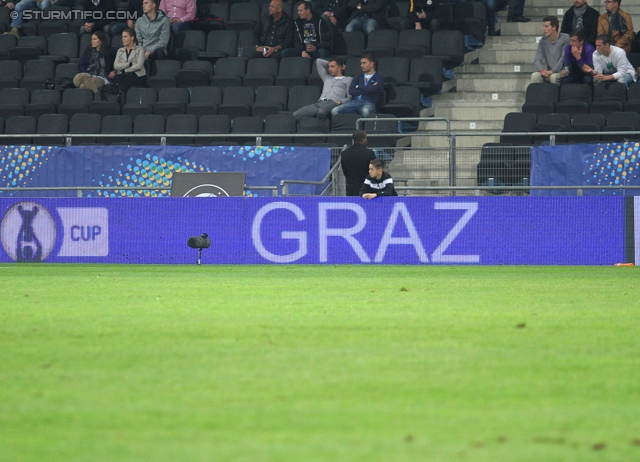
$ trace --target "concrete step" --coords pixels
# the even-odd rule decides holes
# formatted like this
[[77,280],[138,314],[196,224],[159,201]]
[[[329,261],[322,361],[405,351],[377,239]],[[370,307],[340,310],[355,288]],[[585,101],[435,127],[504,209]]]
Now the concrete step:
[[442,117],[459,121],[463,120],[474,121],[481,120],[486,121],[488,120],[503,121],[506,114],[513,112],[520,112],[522,104],[503,102],[500,106],[496,105],[473,107],[436,107],[434,117]]
[[[438,102],[437,108],[482,108],[488,110],[494,107],[507,106],[521,107],[524,103],[525,98],[521,92],[489,93],[479,92],[475,94],[472,91],[467,93],[462,93],[462,95],[469,95],[466,99],[461,98],[457,100],[443,100]],[[512,98],[500,97],[504,95],[514,95]],[[477,99],[481,94],[484,99]],[[493,95],[496,95],[494,100]]]
[[[475,121],[461,120],[456,121],[451,121],[450,126],[452,131],[476,130],[481,131],[501,131],[503,127],[503,120],[495,121],[497,120],[483,120]],[[519,111],[511,111],[514,112],[521,112]]]
[[513,76],[513,75],[508,78],[502,79],[491,78],[490,76],[474,78],[462,78],[457,80],[457,88],[458,92],[495,92],[493,93],[524,91],[530,82],[530,76]]
[[478,64],[494,64],[498,63],[505,64],[518,64],[533,63],[535,58],[536,50],[516,51],[494,51],[481,49],[479,55],[479,60]]
[[524,51],[537,50],[538,44],[536,38],[531,36],[523,37],[517,37],[522,40],[509,40],[509,39],[517,36],[510,36],[508,37],[503,37],[507,40],[495,41],[487,41],[481,50],[484,51]]
[[524,101],[524,96],[522,92],[496,92],[492,93],[488,92],[456,92],[440,95],[437,97],[437,107],[447,107],[445,105],[454,102],[477,102],[480,104],[486,104],[487,102],[500,101]]
[[[478,146],[481,146],[486,143],[492,143],[499,142],[499,136],[485,136],[473,134],[476,136],[464,136],[456,137],[456,147],[465,148],[474,148]],[[411,143],[413,147],[438,148],[447,149],[449,146],[449,142],[446,137],[414,137],[415,143],[420,143],[418,144]]]
[[456,70],[456,75],[468,74],[507,73],[519,74],[520,73],[528,75],[536,70],[535,66],[532,62],[527,64],[467,64],[458,70]]
[[534,36],[541,35],[541,25],[539,21],[533,21],[526,23],[502,23],[500,27],[501,32],[502,36],[520,35],[521,36]]

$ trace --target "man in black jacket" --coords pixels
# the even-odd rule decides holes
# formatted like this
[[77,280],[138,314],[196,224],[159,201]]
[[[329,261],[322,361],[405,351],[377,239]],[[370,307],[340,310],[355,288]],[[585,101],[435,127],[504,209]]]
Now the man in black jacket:
[[299,4],[297,9],[298,17],[294,22],[294,48],[285,50],[281,53],[283,57],[287,57],[291,56],[295,57],[300,56],[310,59],[323,58],[327,58],[331,56],[332,32],[326,22],[319,16],[313,13],[311,1],[304,1]]
[[316,6],[315,13],[330,23],[333,28],[339,29],[343,29],[346,25],[349,19],[348,0],[321,0],[313,3]]
[[361,196],[365,199],[371,200],[383,196],[397,196],[393,183],[393,180],[389,173],[384,171],[384,161],[381,159],[375,159],[370,162],[368,171],[369,175],[365,180],[360,191]]
[[[115,14],[118,9],[114,0],[98,0],[98,3],[95,3],[91,0],[84,0],[83,5],[83,10],[86,12],[91,12],[97,15],[92,19],[87,19],[81,28],[78,35],[82,35],[88,33],[90,34],[97,31],[103,31],[105,27],[115,19]],[[107,13],[114,16],[107,19]]]
[[567,10],[563,18],[560,32],[568,34],[575,30],[582,30],[585,36],[585,42],[595,46],[595,41],[597,35],[599,12],[588,5],[586,0],[574,0],[574,7]]
[[255,53],[249,57],[254,58],[262,57],[280,59],[281,50],[293,47],[293,38],[294,24],[292,18],[283,12],[283,4],[282,0],[272,0],[269,5],[269,12],[268,16],[264,17],[257,23],[253,33],[253,43],[255,47]]
[[360,196],[360,191],[368,174],[369,163],[376,159],[375,155],[372,150],[366,148],[367,140],[367,133],[363,130],[356,130],[353,134],[353,145],[342,152],[341,157],[341,166],[346,179],[346,192],[347,196]]
[[351,12],[348,23],[344,31],[351,32],[361,30],[367,35],[376,29],[384,27],[385,22],[387,15],[387,4],[386,0],[351,0],[348,6],[349,11]]

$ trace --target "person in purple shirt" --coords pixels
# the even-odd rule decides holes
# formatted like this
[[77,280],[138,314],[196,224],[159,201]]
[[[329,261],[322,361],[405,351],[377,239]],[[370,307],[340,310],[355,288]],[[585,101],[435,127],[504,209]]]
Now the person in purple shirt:
[[593,68],[593,55],[595,48],[590,44],[585,42],[585,36],[583,30],[575,30],[570,35],[570,40],[564,51],[564,69],[560,72],[561,76],[560,83],[562,85],[569,83],[581,83],[593,85],[593,76],[584,71],[586,65],[589,69]]

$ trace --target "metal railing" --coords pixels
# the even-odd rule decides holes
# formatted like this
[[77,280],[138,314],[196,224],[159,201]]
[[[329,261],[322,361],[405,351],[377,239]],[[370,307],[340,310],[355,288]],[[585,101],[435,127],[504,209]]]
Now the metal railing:
[[[76,197],[80,198],[83,197],[83,191],[136,191],[140,192],[155,191],[170,191],[172,187],[104,187],[82,186],[61,186],[56,187],[0,187],[0,192],[37,191],[76,191]],[[244,190],[258,190],[271,191],[273,197],[278,197],[278,186],[246,186],[245,184]]]
[[[477,170],[483,143],[489,140],[497,141],[502,137],[548,137],[550,145],[555,145],[559,137],[592,137],[596,135],[631,140],[635,138],[640,139],[640,131],[566,132],[509,132],[469,130],[452,132],[449,119],[425,117],[409,118],[380,118],[371,119],[357,119],[356,128],[378,122],[419,122],[419,131],[404,133],[368,133],[369,144],[379,157],[384,157],[397,185],[396,189],[405,193],[438,193],[447,195],[513,192],[527,193],[537,189],[563,189],[548,187],[532,187],[527,184],[478,184]],[[4,140],[17,139],[64,138],[68,144],[74,140],[99,139],[116,139],[157,138],[162,146],[168,141],[188,138],[196,141],[200,139],[217,140],[228,140],[235,139],[256,141],[252,145],[260,146],[272,139],[321,139],[340,141],[340,145],[352,136],[348,133],[263,133],[255,136],[244,134],[42,134],[0,135]],[[344,178],[340,169],[339,158],[342,148],[332,147],[332,168],[323,180],[312,182],[290,179],[281,180],[282,195],[290,195],[289,185],[299,184],[314,185],[326,185],[321,194],[344,195]],[[626,189],[625,186],[572,187],[563,188],[572,190],[597,189]],[[396,140],[395,146],[376,146],[377,139]],[[78,191],[79,196],[84,189],[109,190],[105,188],[84,187],[80,188],[68,188]],[[136,191],[153,191],[148,187],[131,187]],[[529,146],[521,146],[520,150],[528,156]],[[468,141],[475,138],[485,138],[477,143]],[[124,187],[113,187],[114,190],[128,190]],[[11,188],[0,188],[0,192]],[[272,190],[272,194],[276,195],[277,191]],[[138,145],[130,145],[135,149]]]

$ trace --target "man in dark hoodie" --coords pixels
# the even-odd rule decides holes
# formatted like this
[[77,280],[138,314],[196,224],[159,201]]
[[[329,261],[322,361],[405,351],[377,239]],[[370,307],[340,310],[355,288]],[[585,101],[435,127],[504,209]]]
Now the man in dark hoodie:
[[283,50],[282,57],[294,57],[301,56],[309,59],[324,58],[331,56],[331,52],[332,32],[326,22],[319,16],[313,13],[311,1],[304,1],[299,4],[297,9],[298,17],[294,22],[295,26],[294,33],[294,48]]
[[159,0],[143,0],[143,16],[136,21],[135,26],[136,36],[140,45],[145,49],[145,59],[153,59],[158,60],[167,58],[166,50],[170,36],[170,23],[166,14],[157,8]]
[[83,0],[83,11],[88,12],[95,13],[93,19],[86,18],[84,25],[80,27],[79,35],[88,34],[98,31],[106,31],[105,28],[113,21],[107,18],[107,13],[110,13],[114,18],[117,10],[116,4],[114,0],[98,0],[96,4],[93,0]]
[[595,41],[597,35],[599,12],[587,4],[587,0],[573,0],[574,7],[567,10],[563,18],[560,32],[568,34],[575,30],[582,30],[585,35],[585,42],[595,46]]

